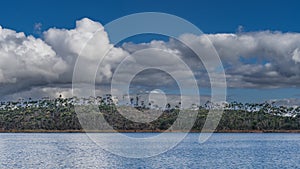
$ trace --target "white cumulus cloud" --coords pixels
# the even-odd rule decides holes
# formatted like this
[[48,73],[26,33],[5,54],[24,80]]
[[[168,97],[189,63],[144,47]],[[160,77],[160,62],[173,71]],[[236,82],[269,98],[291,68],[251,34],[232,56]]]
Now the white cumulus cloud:
[[16,91],[24,85],[23,88],[26,88],[30,85],[45,83],[50,83],[55,81],[59,79],[59,74],[65,71],[67,66],[66,62],[61,58],[57,56],[55,51],[41,39],[34,38],[33,36],[27,36],[23,33],[18,33],[12,30],[0,27],[0,84],[2,89],[0,93],[6,93],[5,87],[9,86],[8,88],[13,88],[14,84],[17,84],[15,89]]
[[[29,91],[35,92],[37,96],[60,92],[67,96],[71,95],[70,94],[74,67],[79,55],[80,61],[77,66],[83,68],[79,73],[79,80],[84,83],[89,82],[90,78],[97,69],[96,84],[109,85],[114,72],[123,59],[130,54],[146,49],[155,48],[161,50],[163,54],[159,56],[155,53],[148,52],[146,57],[144,57],[144,63],[148,65],[160,63],[162,67],[178,75],[179,78],[188,82],[191,79],[183,79],[187,77],[181,66],[175,63],[174,56],[178,56],[183,61],[193,70],[195,76],[200,86],[210,87],[207,72],[200,59],[186,46],[181,43],[177,40],[171,39],[168,41],[152,41],[148,43],[124,43],[121,48],[116,47],[110,42],[108,34],[101,23],[86,18],[76,21],[76,25],[73,29],[51,28],[42,33],[42,38],[36,38],[30,35],[26,36],[24,33],[0,27],[0,85],[1,89],[0,94],[3,97]],[[218,53],[224,66],[228,86],[234,88],[263,88],[296,87],[300,87],[300,33],[287,33],[266,31],[252,32],[244,32],[242,31],[236,34],[225,33],[213,34],[207,34],[199,36],[188,34],[183,34],[179,39],[198,48],[209,62],[214,62],[212,55],[212,44]],[[170,78],[168,75],[150,70],[142,73],[142,76],[135,77],[135,83],[139,86],[158,86],[162,85],[167,86],[174,83],[174,79]],[[122,74],[125,81],[128,76],[133,75],[133,71],[138,65],[132,64],[135,62],[129,62],[130,64],[124,67]],[[98,62],[103,59],[101,63]]]

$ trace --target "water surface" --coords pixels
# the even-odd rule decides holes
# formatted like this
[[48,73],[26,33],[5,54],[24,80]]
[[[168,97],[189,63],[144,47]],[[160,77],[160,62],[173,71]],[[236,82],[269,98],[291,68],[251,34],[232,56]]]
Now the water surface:
[[[212,136],[208,141],[202,144],[197,143],[199,134],[195,133],[190,134],[178,145],[174,148],[164,153],[157,156],[143,159],[134,159],[117,156],[110,153],[102,149],[91,141],[85,134],[79,133],[0,133],[0,168],[300,168],[300,134],[286,133],[230,133],[225,134],[217,133]],[[151,133],[130,133],[129,136],[134,137],[150,137],[157,134]],[[150,151],[161,143],[153,143],[146,146],[145,150]],[[169,133],[171,139],[176,137],[176,133]],[[128,149],[135,149],[133,145]]]

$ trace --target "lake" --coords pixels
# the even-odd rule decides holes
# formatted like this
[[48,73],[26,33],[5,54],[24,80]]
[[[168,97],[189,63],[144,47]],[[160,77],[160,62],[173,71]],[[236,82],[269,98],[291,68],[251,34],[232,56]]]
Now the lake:
[[[139,159],[123,157],[109,153],[91,141],[87,135],[82,133],[0,133],[0,168],[300,168],[300,134],[286,133],[215,133],[207,142],[200,144],[198,141],[199,134],[195,133],[188,134],[186,138],[174,148],[157,156]],[[128,136],[133,137],[151,137],[158,134],[152,133],[129,133]],[[157,142],[145,146],[145,150],[150,150],[163,143]],[[170,139],[174,138],[179,133],[169,133]],[[127,148],[134,151],[135,144]],[[96,135],[105,135],[105,133]]]

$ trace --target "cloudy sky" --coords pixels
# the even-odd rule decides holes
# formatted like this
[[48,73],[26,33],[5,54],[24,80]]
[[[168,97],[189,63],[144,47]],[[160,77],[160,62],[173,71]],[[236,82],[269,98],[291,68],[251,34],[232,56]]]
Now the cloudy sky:
[[[225,69],[229,101],[236,100],[244,102],[258,102],[274,99],[296,99],[300,97],[300,30],[299,20],[300,14],[297,8],[299,4],[294,0],[284,4],[254,1],[250,4],[234,1],[232,3],[212,1],[208,3],[199,3],[195,1],[181,2],[166,1],[162,2],[144,2],[134,1],[127,3],[120,1],[92,2],[77,1],[73,3],[54,1],[47,4],[41,4],[38,0],[26,2],[7,2],[1,5],[0,22],[0,100],[6,100],[31,97],[38,98],[47,96],[56,97],[60,94],[66,97],[72,96],[72,77],[75,63],[79,54],[83,58],[80,67],[84,67],[80,81],[85,82],[89,80],[85,78],[99,67],[96,78],[97,91],[104,92],[110,84],[111,79],[124,58],[131,54],[144,50],[143,56],[147,55],[143,61],[147,66],[159,63],[179,79],[187,82],[190,80],[189,75],[184,66],[176,66],[176,56],[184,61],[195,75],[201,94],[210,95],[210,85],[207,73],[201,62],[189,48],[182,44],[181,40],[197,46],[205,52],[205,46],[212,44],[218,53]],[[205,35],[182,34],[177,40],[172,38],[154,35],[139,36],[127,39],[118,44],[112,44],[109,33],[103,28],[104,25],[122,16],[138,12],[149,12],[147,11],[164,12],[179,16],[191,22],[203,31]],[[155,70],[147,70],[138,74],[132,81],[137,91],[150,91],[158,88],[169,94],[177,94],[178,86],[170,74]],[[135,62],[127,62],[120,72],[119,84],[134,73]],[[110,48],[110,51],[100,66],[97,63],[99,54],[103,53]],[[97,43],[85,44],[92,36]],[[152,49],[162,51],[166,54],[157,55]]]

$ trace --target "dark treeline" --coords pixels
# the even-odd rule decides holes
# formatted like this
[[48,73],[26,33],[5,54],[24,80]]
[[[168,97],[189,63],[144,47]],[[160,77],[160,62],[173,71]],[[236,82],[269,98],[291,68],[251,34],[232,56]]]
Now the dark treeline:
[[[42,102],[36,102],[32,101],[32,104],[36,104],[38,106],[22,106],[15,108],[0,109],[0,128],[2,131],[21,130],[83,130],[75,112],[75,108],[73,104],[69,103],[67,99],[60,98],[53,100],[46,100]],[[300,130],[300,115],[298,114],[294,116],[288,116],[278,115],[278,113],[267,112],[262,109],[258,111],[250,111],[239,109],[226,109],[217,128],[218,131],[229,130]],[[93,117],[99,116],[103,116],[110,125],[117,130],[166,130],[172,125],[177,118],[179,111],[186,111],[173,108],[164,111],[159,118],[149,123],[141,123],[133,122],[125,118],[120,114],[118,112],[114,104],[100,104],[102,105],[97,105],[98,111],[92,111],[88,110],[88,106],[82,106],[83,109],[86,109],[85,113],[88,117],[90,113],[93,113]],[[208,114],[208,110],[204,108],[199,108],[197,118],[193,127],[193,130],[201,130]],[[144,109],[138,108],[142,111]]]

